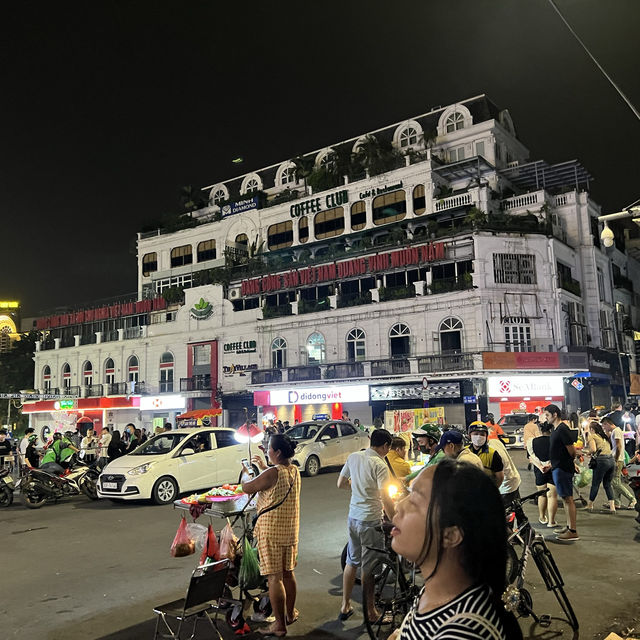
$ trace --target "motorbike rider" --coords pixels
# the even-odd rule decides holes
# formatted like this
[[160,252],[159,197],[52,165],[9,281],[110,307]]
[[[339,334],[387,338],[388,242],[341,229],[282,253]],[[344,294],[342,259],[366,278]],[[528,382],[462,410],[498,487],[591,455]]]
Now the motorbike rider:
[[481,459],[485,472],[493,479],[496,486],[500,487],[504,479],[504,464],[500,454],[488,445],[488,439],[489,429],[482,421],[474,421],[469,426],[469,432],[471,443],[467,448]]
[[78,448],[74,446],[69,438],[65,436],[54,438],[53,442],[47,449],[41,462],[40,469],[55,475],[62,475],[69,466],[71,458],[74,452],[79,452]]
[[438,425],[431,423],[427,423],[415,431],[411,433],[416,440],[420,453],[426,454],[430,456],[429,461],[420,469],[408,475],[404,480],[407,484],[413,480],[422,470],[422,469],[435,464],[445,457],[444,452],[436,450],[440,440],[441,434]]
[[28,443],[25,452],[25,463],[28,467],[33,468],[38,468],[40,459],[40,457],[36,447],[38,439],[38,437],[35,433],[31,433],[27,439]]

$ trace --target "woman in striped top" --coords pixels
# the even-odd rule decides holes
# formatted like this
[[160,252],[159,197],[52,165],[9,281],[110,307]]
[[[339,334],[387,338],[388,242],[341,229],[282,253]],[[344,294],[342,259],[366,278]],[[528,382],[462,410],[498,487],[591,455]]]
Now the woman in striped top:
[[426,468],[415,480],[408,496],[398,503],[392,533],[392,546],[396,552],[419,566],[426,584],[399,629],[389,640],[522,640],[522,634],[515,618],[504,610],[500,598],[505,586],[507,539],[504,509],[498,490],[487,475],[472,465],[447,458],[435,466]]

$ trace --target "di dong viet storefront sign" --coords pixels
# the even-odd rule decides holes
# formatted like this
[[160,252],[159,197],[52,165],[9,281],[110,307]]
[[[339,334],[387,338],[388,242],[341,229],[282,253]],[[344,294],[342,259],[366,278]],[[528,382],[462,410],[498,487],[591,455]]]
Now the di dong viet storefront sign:
[[445,255],[444,243],[438,242],[365,257],[317,266],[295,269],[282,273],[245,280],[241,283],[241,295],[247,296],[287,289],[346,278],[377,273],[388,269],[422,264],[444,259]]

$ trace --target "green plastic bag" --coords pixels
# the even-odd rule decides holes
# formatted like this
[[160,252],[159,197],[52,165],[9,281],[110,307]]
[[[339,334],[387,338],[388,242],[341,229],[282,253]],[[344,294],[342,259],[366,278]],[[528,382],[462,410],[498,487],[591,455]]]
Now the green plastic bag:
[[259,588],[261,581],[260,569],[256,549],[250,543],[247,537],[245,537],[243,554],[238,577],[241,587],[248,590]]
[[583,488],[591,484],[592,480],[593,473],[591,469],[587,467],[581,468],[581,470],[579,474],[574,475],[573,483],[576,488]]

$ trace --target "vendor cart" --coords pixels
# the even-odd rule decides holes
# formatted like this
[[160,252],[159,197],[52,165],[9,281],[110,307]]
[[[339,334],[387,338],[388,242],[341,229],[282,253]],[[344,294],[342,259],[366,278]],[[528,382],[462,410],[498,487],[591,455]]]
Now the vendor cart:
[[245,620],[249,614],[254,621],[265,621],[271,614],[271,609],[266,578],[261,578],[258,588],[248,588],[240,583],[239,576],[241,557],[245,539],[253,544],[253,522],[255,514],[255,495],[242,494],[236,498],[225,500],[216,499],[206,504],[189,505],[179,500],[174,501],[174,508],[183,511],[189,511],[194,520],[201,515],[209,518],[210,524],[215,519],[227,520],[237,536],[237,555],[230,565],[224,597],[221,601],[221,608],[226,609],[226,623],[239,635],[251,632]]

